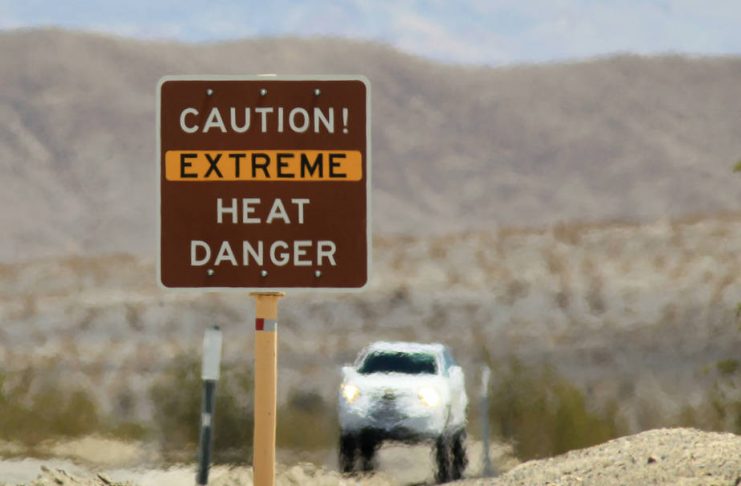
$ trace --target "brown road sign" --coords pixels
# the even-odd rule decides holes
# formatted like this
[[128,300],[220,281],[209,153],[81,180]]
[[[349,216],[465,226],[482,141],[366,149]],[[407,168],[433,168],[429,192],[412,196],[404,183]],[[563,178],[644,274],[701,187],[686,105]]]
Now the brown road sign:
[[162,285],[173,288],[240,288],[261,289],[308,288],[360,288],[367,283],[370,254],[370,112],[368,80],[358,76],[172,76],[161,79],[158,91],[158,134],[160,226],[159,274]]

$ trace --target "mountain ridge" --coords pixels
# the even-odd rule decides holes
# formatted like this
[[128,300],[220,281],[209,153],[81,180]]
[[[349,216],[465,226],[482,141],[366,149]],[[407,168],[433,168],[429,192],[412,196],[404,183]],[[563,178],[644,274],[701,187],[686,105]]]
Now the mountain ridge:
[[439,64],[380,44],[336,39],[259,39],[202,44],[133,40],[121,37],[52,29],[0,32],[0,176],[5,181],[0,200],[0,223],[6,235],[0,244],[0,261],[10,261],[50,255],[124,251],[149,255],[156,251],[155,88],[161,75],[179,73],[361,73],[371,79],[373,108],[373,221],[376,234],[438,234],[503,226],[544,226],[564,221],[647,220],[738,210],[741,186],[729,172],[741,152],[741,101],[735,91],[741,76],[741,57],[621,56],[579,62],[517,65],[498,68]]

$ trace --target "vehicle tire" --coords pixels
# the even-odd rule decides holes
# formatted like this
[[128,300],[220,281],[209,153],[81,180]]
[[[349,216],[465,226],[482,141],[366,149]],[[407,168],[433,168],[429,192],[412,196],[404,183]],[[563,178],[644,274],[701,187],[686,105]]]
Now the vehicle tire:
[[377,435],[371,431],[364,431],[360,437],[360,453],[362,460],[362,470],[366,472],[372,472],[375,468],[375,458],[376,452],[380,445],[380,441]]
[[450,478],[450,447],[449,440],[445,435],[441,435],[436,439],[435,446],[435,460],[437,468],[435,478],[438,483],[442,483],[447,482]]
[[452,439],[451,450],[451,479],[455,480],[463,478],[462,477],[468,462],[466,452],[466,447],[465,443],[466,437],[466,430],[461,430],[454,435]]
[[353,473],[355,469],[355,459],[358,442],[355,436],[351,434],[342,434],[340,438],[339,449],[339,468],[341,472],[346,474]]

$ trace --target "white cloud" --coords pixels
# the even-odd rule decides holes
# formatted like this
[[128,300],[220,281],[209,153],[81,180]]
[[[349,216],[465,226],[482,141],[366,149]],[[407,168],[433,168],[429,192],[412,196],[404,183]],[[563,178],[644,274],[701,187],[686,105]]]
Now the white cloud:
[[406,12],[393,18],[392,27],[393,43],[402,49],[418,54],[456,60],[460,62],[477,62],[481,60],[482,54],[479,48],[472,46],[472,43],[460,38],[454,33],[448,31],[444,25],[437,23],[414,12]]

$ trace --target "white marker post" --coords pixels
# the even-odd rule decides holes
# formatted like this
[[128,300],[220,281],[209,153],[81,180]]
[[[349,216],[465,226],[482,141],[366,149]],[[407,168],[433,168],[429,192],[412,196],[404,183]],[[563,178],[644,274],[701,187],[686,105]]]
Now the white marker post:
[[216,383],[219,379],[222,342],[222,333],[217,325],[205,330],[203,346],[202,376],[203,384],[203,396],[199,448],[199,466],[196,481],[197,486],[203,486],[207,485],[213,435],[213,419],[215,408],[215,397]]
[[490,477],[494,475],[490,457],[489,422],[489,384],[491,371],[488,365],[483,365],[481,371],[481,411],[482,433],[482,450],[483,456],[482,477]]

